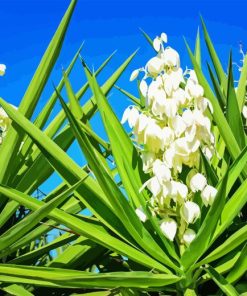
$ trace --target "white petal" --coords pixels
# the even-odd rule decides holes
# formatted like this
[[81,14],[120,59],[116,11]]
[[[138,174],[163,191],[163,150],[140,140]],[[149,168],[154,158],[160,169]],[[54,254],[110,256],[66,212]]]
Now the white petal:
[[201,197],[203,202],[205,206],[212,205],[217,193],[217,189],[210,185],[207,185],[203,190],[201,193]]
[[160,227],[163,234],[171,241],[173,241],[177,231],[177,225],[176,221],[170,218],[165,218],[161,224]]
[[183,206],[181,208],[181,212],[180,210],[181,215],[188,224],[193,223],[199,218],[200,214],[200,210],[199,206],[195,203],[190,201],[186,201]]
[[177,51],[169,47],[167,47],[164,51],[162,57],[164,60],[165,65],[169,66],[170,67],[176,67],[177,69],[180,68],[180,60],[179,55]]
[[161,38],[164,43],[167,43],[167,34],[163,32],[161,35]]
[[154,57],[150,59],[147,64],[147,69],[150,74],[154,76],[156,76],[162,71],[164,67],[164,63],[161,58],[156,57]]
[[244,106],[242,112],[243,115],[246,120],[247,118],[247,106]]
[[6,71],[6,65],[2,64],[0,64],[0,76],[4,76]]
[[140,220],[145,223],[147,219],[147,217],[143,210],[144,209],[140,206],[141,207],[138,207],[135,211]]
[[194,175],[190,180],[190,187],[192,191],[193,192],[202,191],[205,187],[207,185],[207,181],[205,177],[205,176],[201,175],[203,174],[198,173]]
[[183,238],[183,240],[187,246],[195,239],[196,235],[195,231],[192,229],[188,228],[184,233]]
[[146,97],[148,89],[148,87],[146,82],[143,78],[142,80],[139,87],[141,92],[144,97]]
[[161,45],[161,41],[159,37],[156,37],[153,41],[153,45],[154,49],[158,52],[160,49]]
[[151,191],[154,196],[156,196],[161,192],[162,188],[159,182],[157,176],[156,178],[155,176],[151,178],[149,183],[147,185],[148,189]]
[[139,113],[137,109],[133,107],[130,111],[129,113],[128,120],[128,121],[130,128],[133,128],[136,124],[139,117]]
[[123,124],[128,120],[130,111],[131,111],[131,108],[129,107],[127,107],[124,112],[122,117],[121,124]]
[[169,181],[171,178],[171,172],[169,168],[163,163],[158,159],[153,163],[153,172],[154,174],[158,179],[161,182]]
[[130,81],[132,81],[136,79],[139,74],[139,69],[137,69],[133,71],[130,77]]

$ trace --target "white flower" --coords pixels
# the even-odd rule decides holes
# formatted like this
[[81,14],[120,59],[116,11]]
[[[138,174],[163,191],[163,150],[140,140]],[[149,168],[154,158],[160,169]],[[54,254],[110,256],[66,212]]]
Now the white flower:
[[165,43],[167,43],[167,34],[163,32],[161,35],[161,40]]
[[162,148],[163,141],[162,136],[162,130],[159,125],[157,125],[154,121],[150,121],[146,128],[144,132],[144,144],[146,144],[149,150],[156,153]]
[[188,201],[184,203],[184,204],[181,208],[181,209],[180,213],[183,218],[188,224],[193,223],[200,217],[200,210],[199,206],[195,203],[190,201]]
[[171,179],[171,172],[170,170],[161,160],[157,159],[153,164],[153,172],[154,174],[158,179],[160,183],[168,181]]
[[176,136],[177,137],[181,136],[184,132],[186,128],[186,126],[185,122],[184,122],[182,117],[179,115],[175,115],[177,116],[173,117],[171,123]]
[[205,187],[207,185],[207,181],[204,175],[203,175],[199,173],[195,174],[190,180],[190,187],[192,191],[193,192],[202,191]]
[[183,236],[183,240],[187,246],[195,239],[196,235],[195,231],[192,229],[189,228],[184,232]]
[[174,134],[173,130],[169,127],[165,126],[162,130],[162,149],[164,149],[164,147],[168,147],[173,141],[174,139]]
[[242,112],[244,118],[247,119],[247,106],[244,106]]
[[201,197],[203,202],[206,207],[209,205],[212,205],[216,196],[217,192],[217,189],[210,185],[207,185],[203,190],[201,193]]
[[6,65],[2,64],[0,64],[0,76],[4,76],[6,71]]
[[180,66],[180,60],[178,52],[170,47],[167,47],[164,51],[161,56],[164,61],[165,65],[169,67],[170,68],[177,68],[177,70]]
[[176,221],[170,218],[166,218],[164,219],[163,219],[161,224],[160,227],[161,230],[164,235],[171,241],[173,241],[176,234],[177,229],[177,225]]
[[143,96],[146,97],[148,89],[148,87],[146,81],[143,79],[142,79],[139,86],[140,91]]
[[161,44],[162,43],[160,39],[161,38],[157,36],[153,41],[153,45],[154,49],[158,52],[160,50]]
[[143,184],[139,191],[140,192],[146,187],[150,190],[154,197],[156,197],[162,190],[162,186],[159,181],[157,177],[155,176],[154,176]]
[[123,125],[127,120],[131,129],[132,128],[136,125],[136,124],[139,117],[139,113],[137,109],[134,107],[129,107],[124,111],[123,116],[121,122]]
[[149,73],[150,74],[153,76],[157,76],[163,69],[164,67],[164,63],[161,58],[156,57],[152,57],[154,58],[151,58],[148,62],[146,66]]
[[177,101],[173,99],[166,99],[164,106],[165,112],[165,113],[167,116],[167,117],[171,118],[175,116],[177,112],[178,108]]
[[166,92],[168,96],[172,96],[173,92],[179,89],[179,87],[180,83],[184,81],[182,70],[183,69],[179,68],[172,71],[164,73],[162,76],[164,81],[164,87]]
[[141,70],[137,69],[133,71],[130,77],[130,81],[132,81],[136,79],[138,77],[139,73],[139,71]]
[[190,98],[196,98],[194,99],[202,97],[204,93],[204,90],[202,86],[190,79],[189,78],[185,87],[185,91],[189,99]]
[[145,223],[147,219],[147,217],[143,210],[144,209],[140,206],[141,207],[138,207],[135,211],[140,220]]
[[152,167],[153,163],[155,160],[155,154],[153,152],[147,151],[143,151],[141,155],[142,160],[143,164],[143,171],[146,173],[148,173]]

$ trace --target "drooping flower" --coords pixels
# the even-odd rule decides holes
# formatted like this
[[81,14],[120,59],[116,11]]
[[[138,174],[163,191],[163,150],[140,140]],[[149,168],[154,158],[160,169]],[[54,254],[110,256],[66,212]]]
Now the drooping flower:
[[181,215],[188,224],[194,223],[200,216],[200,207],[194,202],[190,201],[186,201],[182,207],[181,208]]
[[206,207],[209,205],[212,205],[216,196],[217,192],[217,189],[210,185],[207,185],[203,190],[201,193],[201,197],[203,202]]
[[140,71],[141,70],[137,69],[135,70],[131,73],[130,80],[131,81],[135,80],[138,76]]
[[161,224],[160,227],[161,230],[164,235],[171,241],[173,241],[177,231],[177,224],[175,220],[171,218],[167,218],[163,219]]
[[187,228],[183,235],[183,240],[184,242],[187,246],[195,239],[196,235],[195,231],[192,229],[188,228],[188,230]]
[[139,117],[139,113],[137,109],[134,107],[129,107],[124,111],[123,116],[121,122],[123,125],[127,120],[130,127],[131,128],[133,128],[136,124],[137,121]]
[[192,191],[193,192],[202,191],[205,187],[207,185],[207,181],[205,177],[205,176],[201,175],[203,174],[198,173],[194,175],[190,180],[190,187]]

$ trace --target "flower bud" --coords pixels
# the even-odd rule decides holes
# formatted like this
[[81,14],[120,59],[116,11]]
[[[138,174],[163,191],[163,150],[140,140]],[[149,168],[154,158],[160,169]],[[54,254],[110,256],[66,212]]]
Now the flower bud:
[[188,224],[193,223],[200,217],[200,210],[199,206],[195,203],[190,201],[188,201],[184,203],[184,204],[181,208],[181,215]]
[[177,225],[176,221],[170,218],[167,218],[163,219],[161,224],[160,227],[163,234],[171,241],[173,241],[176,234],[177,229]]
[[151,74],[152,76],[156,76],[163,70],[164,66],[164,63],[161,58],[156,57],[154,57],[150,59],[147,64],[147,69],[150,75]]
[[189,228],[184,232],[183,239],[183,240],[187,246],[195,239],[196,235],[195,231]]
[[209,205],[212,205],[217,193],[217,189],[210,185],[207,185],[203,190],[201,193],[201,197],[203,202],[206,207]]
[[192,191],[193,192],[202,191],[205,187],[207,185],[207,181],[205,177],[202,174],[198,173],[194,175],[190,180],[190,187]]
[[132,81],[136,79],[138,77],[139,73],[139,69],[137,69],[133,71],[130,77],[130,81]]

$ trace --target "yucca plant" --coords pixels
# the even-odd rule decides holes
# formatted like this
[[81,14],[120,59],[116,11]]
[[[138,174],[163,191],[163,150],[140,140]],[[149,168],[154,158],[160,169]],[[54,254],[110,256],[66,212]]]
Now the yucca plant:
[[[162,149],[158,148],[159,133],[152,138],[154,126],[145,131],[142,140],[140,135],[143,130],[136,126],[138,116],[153,114],[152,124],[157,123],[163,127],[166,123],[170,126],[172,120],[162,117],[160,111],[147,95],[148,87],[143,80],[148,79],[158,80],[159,72],[173,75],[173,63],[174,51],[158,71],[156,60],[143,69],[146,78],[138,83],[140,99],[114,84],[137,53],[132,54],[107,80],[103,85],[99,86],[96,77],[105,67],[113,55],[107,59],[97,71],[91,72],[84,59],[80,55],[81,47],[72,60],[45,106],[34,120],[30,120],[58,56],[76,1],[72,1],[37,69],[17,110],[1,98],[0,104],[12,121],[0,147],[0,226],[0,288],[3,295],[187,295],[238,295],[247,291],[246,279],[247,257],[246,239],[247,235],[246,214],[246,173],[247,150],[242,111],[245,103],[247,70],[247,59],[245,58],[237,88],[234,87],[231,54],[227,74],[223,69],[205,26],[202,22],[205,41],[211,58],[211,63],[208,67],[211,81],[207,81],[201,69],[200,37],[198,33],[194,55],[186,43],[197,79],[196,90],[203,89],[206,99],[205,117],[210,121],[215,155],[209,158],[201,144],[197,148],[196,166],[193,162],[183,163],[177,173],[171,166],[169,181],[176,176],[175,191],[179,191],[174,199],[173,193],[167,194],[169,202],[156,203],[161,193],[153,192],[157,187],[149,182],[156,174],[151,170],[142,170],[145,163],[144,152],[152,152],[158,160]],[[137,138],[125,130],[108,102],[108,93],[115,86],[135,104],[125,114]],[[73,89],[69,77],[78,56],[88,80],[76,93]],[[63,180],[52,192],[41,198],[34,195],[55,171]],[[66,152],[74,141],[78,143],[86,160],[85,166],[80,167]],[[108,138],[103,140],[90,126],[90,120],[99,110]],[[145,32],[144,35],[158,53],[156,58],[162,58],[163,42],[167,42],[165,34],[152,40]],[[186,202],[195,203],[201,214],[194,210],[191,221],[190,208],[183,212]],[[50,121],[50,115],[57,100],[63,109]],[[80,100],[90,87],[93,96],[81,106]],[[193,104],[175,111],[182,116],[185,111],[197,109]],[[179,82],[178,88],[185,91],[189,78]],[[203,175],[207,183],[209,193],[200,188]],[[68,100],[67,105],[61,91],[65,87]],[[57,236],[52,240],[47,237],[56,230]],[[132,79],[139,75],[140,69],[132,73]],[[196,170],[198,178],[190,174],[191,169]],[[185,187],[189,189],[182,200]],[[84,209],[89,209],[91,214],[85,214]],[[164,179],[164,166],[160,172]]]

